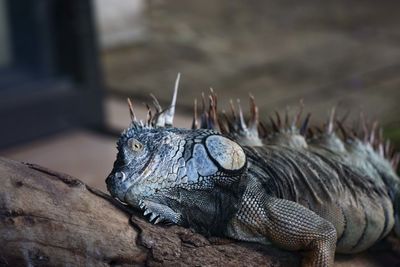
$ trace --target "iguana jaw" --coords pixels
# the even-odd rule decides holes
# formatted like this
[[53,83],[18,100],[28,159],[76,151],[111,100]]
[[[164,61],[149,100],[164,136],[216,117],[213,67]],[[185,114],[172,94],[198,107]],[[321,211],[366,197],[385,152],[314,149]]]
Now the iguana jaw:
[[130,186],[124,195],[122,201],[138,209],[142,210],[144,216],[148,217],[149,221],[155,224],[162,222],[172,223],[179,224],[182,222],[182,217],[181,213],[175,211],[174,209],[177,205],[180,206],[180,200],[173,193],[174,190],[164,189],[159,189],[154,186],[140,186],[135,184]]
[[123,195],[123,201],[134,207],[142,209],[144,207],[141,207],[141,202],[146,199],[150,200],[157,190],[154,187],[150,186],[133,184],[127,189]]
[[127,176],[125,172],[115,172],[117,173],[112,173],[107,177],[106,181],[107,189],[110,193],[112,197],[117,198],[119,201],[124,202],[126,190],[121,190],[121,187],[125,185],[121,182],[114,182],[120,180],[126,180],[124,179],[119,179]]
[[139,203],[140,208],[144,211],[143,215],[145,216],[149,216],[149,221],[154,223],[155,224],[159,223],[160,222],[165,222],[169,223],[180,224],[182,221],[182,216],[181,214],[176,212],[168,206],[147,200],[140,200]]
[[[160,204],[164,202],[170,202],[165,196],[160,196],[156,193],[158,189],[151,186],[143,186],[135,184],[130,185],[126,190],[122,189],[124,182],[127,178],[126,172],[118,171],[111,175],[106,179],[108,189],[112,196],[118,199],[120,202],[128,204],[133,207],[142,210],[144,216],[148,217],[149,221],[155,224],[162,222],[168,222],[178,224],[182,221],[181,214],[178,213],[165,204]],[[114,180],[119,180],[122,182],[116,184]]]
[[106,181],[108,190],[112,196],[122,202],[127,203],[132,206],[136,208],[141,209],[141,201],[145,199],[151,199],[157,190],[157,184],[142,184],[137,182],[138,178],[136,177],[129,177],[126,171],[119,170],[114,173],[109,175]]

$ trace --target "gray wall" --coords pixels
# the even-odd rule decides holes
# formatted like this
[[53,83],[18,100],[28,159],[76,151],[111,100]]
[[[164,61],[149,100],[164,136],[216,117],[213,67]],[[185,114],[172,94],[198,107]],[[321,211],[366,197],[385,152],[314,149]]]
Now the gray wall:
[[103,48],[110,48],[141,40],[145,33],[144,13],[145,1],[141,0],[95,0],[95,8],[101,44]]

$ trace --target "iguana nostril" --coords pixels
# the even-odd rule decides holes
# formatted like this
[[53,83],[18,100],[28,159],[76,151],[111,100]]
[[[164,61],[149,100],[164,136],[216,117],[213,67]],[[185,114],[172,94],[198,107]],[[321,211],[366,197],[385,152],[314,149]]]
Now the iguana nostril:
[[126,178],[126,174],[123,172],[116,172],[115,175],[116,178],[122,181],[124,181]]

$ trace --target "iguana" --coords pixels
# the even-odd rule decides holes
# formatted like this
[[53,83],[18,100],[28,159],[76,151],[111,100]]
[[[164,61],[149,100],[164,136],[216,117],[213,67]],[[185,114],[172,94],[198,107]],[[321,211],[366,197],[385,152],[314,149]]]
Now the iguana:
[[237,111],[231,104],[232,116],[217,113],[217,96],[212,90],[207,109],[203,94],[203,110],[198,120],[197,101],[194,102],[194,117],[191,129],[174,128],[173,123],[179,76],[177,77],[171,106],[164,110],[153,95],[155,114],[150,108],[145,122],[137,120],[130,99],[129,104],[132,122],[129,128],[123,132],[117,144],[118,154],[112,171],[106,180],[107,187],[112,196],[124,203],[142,210],[152,223],[163,221],[188,227],[206,235],[220,235],[239,240],[258,242],[267,244],[272,243],[284,249],[306,251],[302,266],[333,266],[335,252],[344,253],[355,253],[366,249],[389,234],[393,228],[400,235],[400,180],[394,171],[399,162],[399,154],[394,153],[389,141],[384,143],[375,123],[370,130],[363,122],[364,133],[361,138],[359,133],[350,130],[332,113],[325,128],[314,134],[309,126],[309,113],[300,127],[301,110],[291,122],[286,114],[284,119],[277,113],[276,119],[270,118],[270,128],[259,122],[258,109],[251,96],[251,120],[246,124],[240,104]]

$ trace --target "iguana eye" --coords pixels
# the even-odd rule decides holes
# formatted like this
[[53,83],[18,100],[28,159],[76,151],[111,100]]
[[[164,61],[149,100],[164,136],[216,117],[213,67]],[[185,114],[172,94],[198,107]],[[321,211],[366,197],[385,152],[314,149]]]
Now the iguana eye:
[[132,138],[128,142],[128,144],[132,151],[138,152],[142,150],[143,148],[143,144],[141,143],[137,140]]

